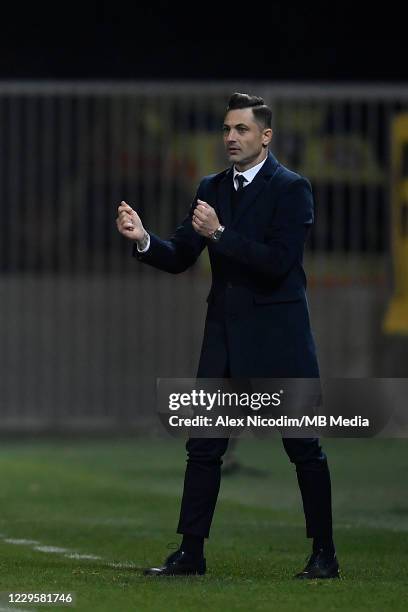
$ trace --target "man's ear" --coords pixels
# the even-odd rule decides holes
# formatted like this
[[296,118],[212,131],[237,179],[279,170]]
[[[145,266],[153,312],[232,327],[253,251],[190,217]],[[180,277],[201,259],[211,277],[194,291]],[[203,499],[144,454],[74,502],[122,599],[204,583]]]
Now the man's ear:
[[264,135],[263,133],[264,139],[263,146],[268,146],[268,145],[271,141],[272,140],[273,132],[272,128],[268,128],[264,130]]

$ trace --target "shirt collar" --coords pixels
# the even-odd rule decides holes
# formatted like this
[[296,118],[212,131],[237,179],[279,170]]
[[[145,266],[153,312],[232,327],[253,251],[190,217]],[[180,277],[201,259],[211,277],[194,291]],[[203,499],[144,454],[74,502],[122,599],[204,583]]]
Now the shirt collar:
[[243,172],[239,172],[234,165],[234,175],[233,177],[234,181],[237,174],[242,174],[246,180],[245,186],[252,182],[252,181],[263,165],[268,157],[266,155],[265,159],[258,164],[254,166]]

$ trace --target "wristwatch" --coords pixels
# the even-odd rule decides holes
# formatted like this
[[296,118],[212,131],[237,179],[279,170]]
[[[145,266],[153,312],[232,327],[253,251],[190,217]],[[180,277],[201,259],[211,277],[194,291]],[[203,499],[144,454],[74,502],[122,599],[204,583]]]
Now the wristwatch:
[[225,229],[225,227],[221,225],[210,235],[211,240],[212,240],[215,242],[219,241],[220,237]]

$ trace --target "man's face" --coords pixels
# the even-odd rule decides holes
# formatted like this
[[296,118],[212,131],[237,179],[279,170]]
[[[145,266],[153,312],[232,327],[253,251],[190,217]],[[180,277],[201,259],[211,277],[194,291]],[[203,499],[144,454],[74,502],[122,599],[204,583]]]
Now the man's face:
[[266,152],[266,148],[272,137],[272,129],[264,129],[256,122],[251,108],[230,110],[225,116],[223,129],[224,139],[224,143],[229,161],[234,163],[237,168],[242,171],[255,165],[264,159]]

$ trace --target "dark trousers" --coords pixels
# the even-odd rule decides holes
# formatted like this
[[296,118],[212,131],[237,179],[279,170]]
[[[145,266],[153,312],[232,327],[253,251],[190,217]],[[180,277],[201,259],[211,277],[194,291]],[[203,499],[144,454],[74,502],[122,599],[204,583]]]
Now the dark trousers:
[[[190,438],[186,443],[187,461],[179,522],[177,533],[208,537],[220,487],[222,457],[227,449],[229,438]],[[307,537],[331,538],[332,534],[331,487],[329,470],[326,457],[320,446],[318,438],[283,438],[282,441],[286,452],[290,460],[295,466],[304,509]],[[216,359],[212,359],[210,368],[202,368],[203,354],[200,363],[198,376],[212,378],[226,378],[230,376],[228,352],[223,321],[218,315],[212,319],[214,333],[212,337],[217,346]]]
[[[220,486],[222,457],[228,447],[228,439],[190,438],[186,445],[188,455],[180,517],[177,532],[183,534],[190,534],[208,538]],[[322,451],[317,438],[283,438],[283,444],[291,462],[295,464],[298,481],[302,498],[305,517],[307,537],[315,537],[330,538],[332,533],[331,494],[330,476],[325,454]]]

